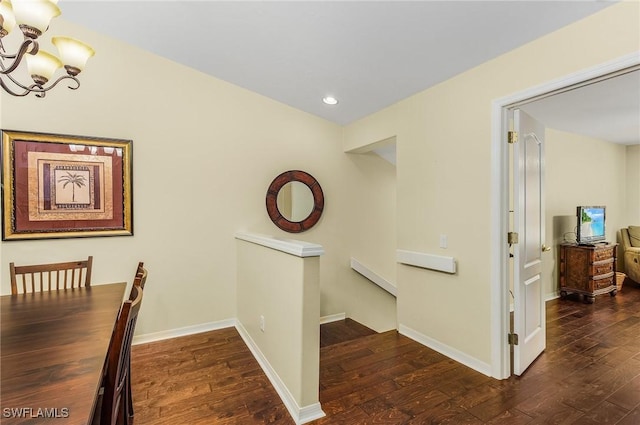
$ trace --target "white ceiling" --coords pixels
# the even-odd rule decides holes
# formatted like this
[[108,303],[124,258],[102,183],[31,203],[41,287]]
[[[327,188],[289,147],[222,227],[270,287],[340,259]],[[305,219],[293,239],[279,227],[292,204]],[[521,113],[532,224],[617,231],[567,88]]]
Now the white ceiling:
[[524,105],[521,109],[533,116],[547,127],[562,130],[616,143],[631,145],[640,143],[640,71],[635,71],[627,74],[596,83],[571,91],[543,99]]
[[[139,47],[294,107],[340,124],[347,124],[414,94],[499,55],[611,5],[610,1],[285,1],[119,1],[68,0],[59,3],[65,19]],[[337,97],[341,103],[332,107],[321,103],[322,97],[329,94]]]

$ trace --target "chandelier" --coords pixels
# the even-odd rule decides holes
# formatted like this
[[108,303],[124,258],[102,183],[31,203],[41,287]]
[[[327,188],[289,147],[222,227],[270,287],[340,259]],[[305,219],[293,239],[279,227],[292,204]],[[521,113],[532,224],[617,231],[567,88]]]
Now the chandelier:
[[[58,0],[0,0],[0,85],[7,92],[14,96],[25,96],[33,92],[36,97],[44,97],[46,93],[63,80],[71,80],[68,87],[74,90],[81,86],[77,76],[83,69],[89,57],[93,56],[95,52],[91,47],[77,40],[67,37],[52,37],[51,42],[57,47],[60,59],[53,55],[44,51],[39,48],[38,38],[48,30],[50,21],[61,13],[57,5]],[[22,32],[23,40],[16,53],[8,54],[5,49],[3,42],[4,38],[13,30],[17,23]],[[14,72],[25,58],[27,71],[34,82],[22,83]],[[64,66],[67,75],[62,75],[54,81],[50,82],[57,69]]]

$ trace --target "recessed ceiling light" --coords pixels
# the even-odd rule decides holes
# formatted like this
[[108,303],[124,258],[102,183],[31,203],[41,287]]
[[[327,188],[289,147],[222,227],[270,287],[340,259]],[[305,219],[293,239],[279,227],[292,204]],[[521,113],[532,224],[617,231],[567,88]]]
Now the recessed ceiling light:
[[335,98],[331,96],[327,96],[322,99],[322,100],[325,104],[330,105],[334,105],[338,104],[338,100]]

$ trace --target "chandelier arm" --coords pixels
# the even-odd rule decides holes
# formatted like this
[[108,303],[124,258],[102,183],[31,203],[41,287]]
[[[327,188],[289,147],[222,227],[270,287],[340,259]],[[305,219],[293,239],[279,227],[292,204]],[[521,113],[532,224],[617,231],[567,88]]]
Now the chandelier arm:
[[32,85],[31,87],[35,86],[40,87],[41,90],[37,90],[38,92],[42,92],[43,93],[50,90],[63,80],[69,79],[74,81],[76,83],[75,87],[71,85],[68,85],[68,88],[72,90],[77,90],[80,86],[80,82],[78,78],[74,76],[70,75],[67,74],[60,77],[53,83],[47,87],[45,88],[36,84]]
[[[2,71],[0,71],[1,74],[9,74],[17,68],[21,62],[25,54],[35,54],[39,51],[39,46],[37,41],[32,39],[26,38],[23,42],[16,54],[7,55],[0,53],[0,57],[3,59],[15,59],[7,69],[3,62],[2,66]],[[30,46],[32,48],[29,50]]]
[[21,93],[17,93],[13,91],[7,86],[2,78],[0,78],[0,85],[5,91],[14,96],[21,97],[28,95],[28,94],[32,92],[26,87],[18,83],[19,87],[26,89],[25,90],[25,91]]
[[72,90],[77,90],[80,86],[80,81],[75,76],[67,75],[63,75],[50,85],[46,87],[38,84],[33,84],[29,86],[25,86],[16,80],[9,74],[6,76],[17,86],[24,90],[24,92],[18,93],[10,89],[2,78],[0,78],[0,85],[4,90],[13,95],[20,98],[34,92],[36,97],[42,98],[45,96],[46,92],[52,89],[63,80],[69,79],[75,82],[75,86],[69,84],[68,88]]
[[14,78],[12,74],[8,73],[7,72],[6,76],[11,82],[22,89],[27,90],[29,90],[29,86],[27,86],[23,84]]

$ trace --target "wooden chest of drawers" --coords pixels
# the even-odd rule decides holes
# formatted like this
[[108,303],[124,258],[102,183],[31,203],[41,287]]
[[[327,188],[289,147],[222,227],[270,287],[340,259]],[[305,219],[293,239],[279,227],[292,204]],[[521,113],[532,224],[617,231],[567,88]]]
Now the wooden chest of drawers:
[[596,295],[609,293],[612,297],[616,295],[617,289],[615,280],[617,244],[602,244],[594,246],[583,246],[572,244],[562,244],[560,248],[560,293],[563,298],[570,292],[579,294],[584,297],[584,302],[593,303]]

